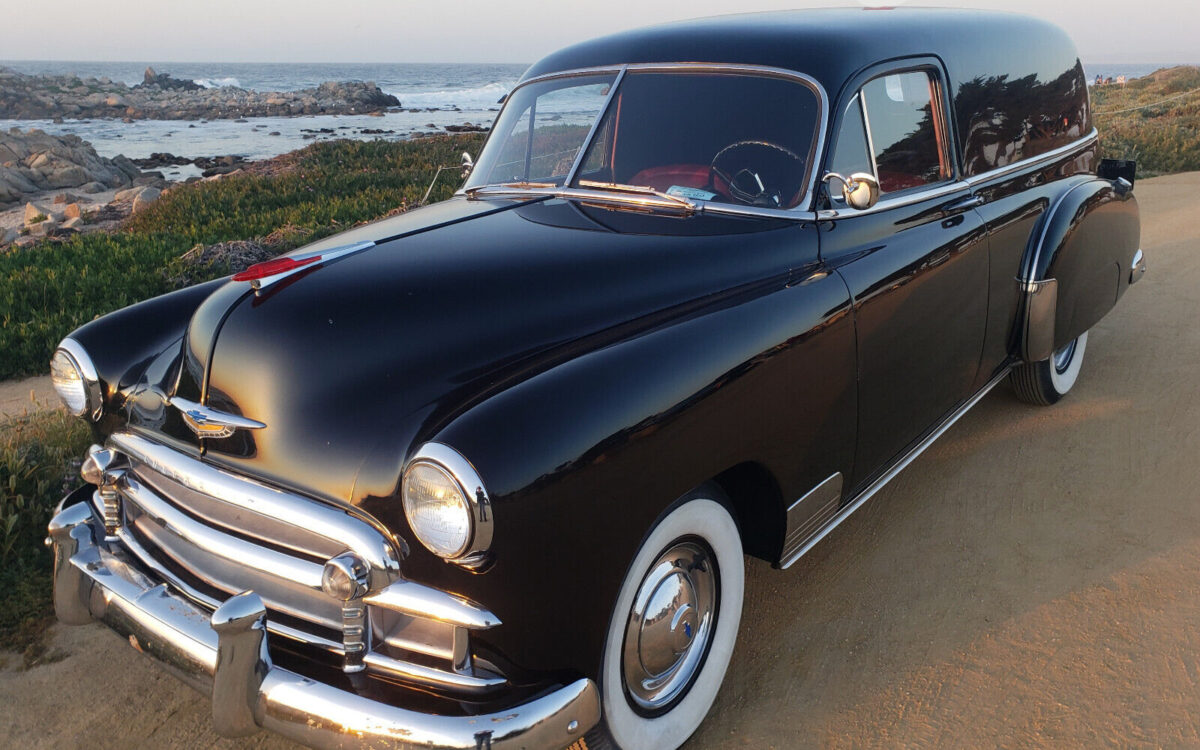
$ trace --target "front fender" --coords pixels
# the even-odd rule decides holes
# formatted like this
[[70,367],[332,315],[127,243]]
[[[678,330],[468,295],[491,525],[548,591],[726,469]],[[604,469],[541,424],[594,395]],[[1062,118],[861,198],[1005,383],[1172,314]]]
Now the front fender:
[[[787,497],[797,497],[834,471],[849,472],[853,455],[856,405],[854,332],[847,291],[837,276],[820,273],[804,285],[786,286],[783,276],[765,290],[567,361],[479,404],[446,427],[436,438],[468,456],[490,489],[494,510],[494,568],[483,575],[451,583],[490,607],[505,625],[488,634],[496,648],[530,669],[569,669],[591,677],[598,673],[609,616],[627,567],[656,519],[678,496],[733,466],[751,461],[768,468]],[[781,545],[785,510],[780,505],[752,509],[772,524]]]
[[1022,317],[1019,354],[1027,363],[1049,358],[1052,353],[1092,327],[1110,311],[1129,284],[1129,270],[1140,243],[1139,205],[1131,192],[1117,189],[1112,181],[1089,175],[1068,182],[1042,220],[1030,240],[1017,281],[1025,295]]
[[98,428],[104,433],[111,431],[121,405],[122,393],[136,382],[149,362],[182,336],[194,311],[213,291],[225,283],[227,279],[219,279],[155,297],[102,316],[76,329],[68,336],[83,347],[95,365],[100,382],[105,411]]

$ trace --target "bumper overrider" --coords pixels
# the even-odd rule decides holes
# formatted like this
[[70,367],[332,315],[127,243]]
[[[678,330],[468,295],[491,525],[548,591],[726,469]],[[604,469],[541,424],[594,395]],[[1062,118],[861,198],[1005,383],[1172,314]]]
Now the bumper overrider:
[[195,689],[212,696],[213,729],[227,737],[245,736],[263,728],[315,748],[387,747],[398,748],[562,748],[580,740],[600,719],[600,704],[596,684],[585,678],[507,710],[491,714],[462,716],[435,715],[376,701],[274,665],[268,652],[267,613],[260,596],[250,591],[228,598],[211,615],[142,571],[116,540],[106,539],[104,523],[86,500],[90,487],[70,495],[50,525],[47,543],[54,552],[54,606],[60,622],[76,625],[99,620]]

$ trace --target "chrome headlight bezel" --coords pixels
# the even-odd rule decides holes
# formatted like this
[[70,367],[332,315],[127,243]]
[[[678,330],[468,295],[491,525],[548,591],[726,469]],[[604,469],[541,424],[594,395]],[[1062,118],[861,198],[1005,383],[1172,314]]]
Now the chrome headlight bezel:
[[72,415],[96,421],[103,413],[103,401],[98,373],[90,357],[82,345],[69,337],[60,342],[51,359],[51,369],[53,374],[54,361],[58,360],[66,363],[78,376],[82,387],[83,405],[78,408],[73,407],[68,397],[60,388],[59,383],[52,381],[57,395]]
[[[466,458],[450,447],[439,443],[427,443],[420,448],[407,464],[401,482],[401,499],[410,528],[420,543],[432,553],[447,561],[470,568],[477,568],[485,562],[492,540],[494,523],[490,498],[479,474]],[[409,476],[419,466],[428,466],[445,475],[459,492],[468,523],[466,538],[459,548],[451,553],[440,551],[426,541],[412,511],[415,501],[409,494]]]

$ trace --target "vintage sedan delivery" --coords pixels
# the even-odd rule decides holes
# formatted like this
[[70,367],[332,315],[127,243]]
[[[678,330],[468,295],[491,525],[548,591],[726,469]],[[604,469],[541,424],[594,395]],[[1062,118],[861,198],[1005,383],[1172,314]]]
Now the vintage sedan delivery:
[[68,496],[50,527],[57,616],[67,624],[99,620],[212,698],[215,730],[232,737],[266,728],[315,747],[562,748],[671,748],[683,743],[703,720],[723,679],[739,629],[745,554],[788,568],[1005,378],[1025,401],[1050,405],[1069,393],[1081,369],[1088,333],[1144,271],[1130,164],[1099,161],[1083,71],[1072,43],[1058,28],[1013,14],[902,9],[813,11],[733,16],[655,27],[576,45],[534,64],[510,94],[461,191],[451,200],[350,231],[230,277],[137,304],[87,324],[66,338],[52,360],[53,379],[68,408],[91,423],[97,438],[82,467],[88,485]]

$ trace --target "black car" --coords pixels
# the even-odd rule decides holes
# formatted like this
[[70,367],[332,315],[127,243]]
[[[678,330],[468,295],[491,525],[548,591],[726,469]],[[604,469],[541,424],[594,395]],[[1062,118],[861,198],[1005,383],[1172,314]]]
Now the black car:
[[508,98],[462,189],[451,200],[350,231],[227,278],[140,303],[87,324],[65,339],[50,366],[67,407],[92,424],[97,439],[82,468],[89,485],[69,495],[51,525],[57,616],[69,624],[100,620],[212,698],[216,731],[232,737],[267,728],[313,746],[675,748],[695,732],[715,697],[733,650],[742,609],[744,554],[787,568],[868,499],[1003,379],[1032,404],[1052,404],[1070,392],[1083,364],[1088,332],[1144,272],[1131,164],[1100,161],[1083,69],[1069,37],[1053,26],[1015,14],[904,9],[811,11],[731,16],[649,28],[576,45],[534,64]]

